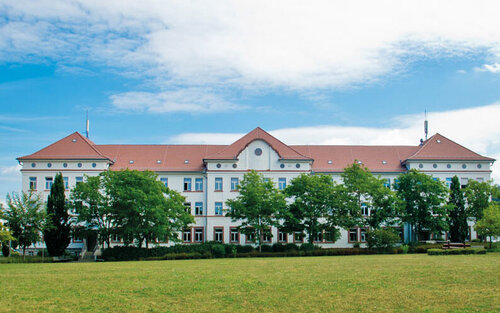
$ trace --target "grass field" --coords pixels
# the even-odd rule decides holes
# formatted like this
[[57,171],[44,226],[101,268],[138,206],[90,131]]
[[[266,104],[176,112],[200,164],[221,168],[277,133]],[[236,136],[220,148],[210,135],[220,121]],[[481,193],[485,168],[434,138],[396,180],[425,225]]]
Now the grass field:
[[433,256],[421,255],[385,255],[285,258],[219,259],[174,261],[103,263],[31,264],[0,264],[0,282],[1,286],[0,311],[4,312],[261,312],[487,312],[500,312],[500,252],[484,255]]

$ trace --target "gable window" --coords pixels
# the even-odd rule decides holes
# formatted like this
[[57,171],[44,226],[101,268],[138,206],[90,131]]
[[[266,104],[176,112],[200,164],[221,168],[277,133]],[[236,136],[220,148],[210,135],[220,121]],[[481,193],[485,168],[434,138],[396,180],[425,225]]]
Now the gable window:
[[215,215],[223,215],[223,203],[221,202],[215,202]]
[[214,227],[214,241],[219,242],[223,242],[223,227]]
[[184,187],[183,185],[184,189],[182,190],[187,191],[191,191],[191,182],[192,182],[191,178],[184,178]]
[[278,182],[278,186],[279,190],[284,190],[286,187],[286,178],[279,178]]
[[369,216],[369,209],[366,203],[362,203],[361,206],[362,216]]
[[203,178],[196,178],[195,181],[195,191],[203,191]]
[[358,239],[358,229],[356,228],[353,228],[349,229],[349,242],[356,242],[360,241]]
[[64,186],[67,191],[69,188],[69,182],[68,177],[63,177]]
[[46,177],[45,180],[45,188],[46,190],[50,190],[52,186],[53,182],[53,177]]
[[193,241],[191,239],[191,229],[186,229],[183,231],[182,238],[183,242],[189,242]]
[[238,190],[239,180],[238,178],[232,177],[231,180],[231,191],[236,191]]
[[203,202],[196,202],[195,205],[195,215],[203,215]]
[[163,184],[164,184],[165,187],[168,187],[168,178],[160,178],[160,182]]
[[239,232],[237,228],[235,227],[231,227],[230,230],[230,242],[233,243],[239,243],[240,239]]
[[186,213],[192,214],[191,213],[191,203],[189,202],[185,202],[187,203],[184,203]]
[[222,177],[216,177],[215,180],[215,191],[222,191],[223,189],[223,181]]
[[29,190],[36,190],[37,188],[37,177],[30,177],[29,180]]
[[198,228],[194,228],[194,242],[202,242],[204,241],[203,230],[204,230],[203,227],[196,227]]

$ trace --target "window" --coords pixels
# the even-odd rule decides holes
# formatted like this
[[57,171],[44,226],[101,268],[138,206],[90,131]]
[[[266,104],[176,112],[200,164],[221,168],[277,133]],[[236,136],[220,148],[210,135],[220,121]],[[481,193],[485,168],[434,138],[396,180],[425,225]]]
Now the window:
[[261,241],[265,242],[269,242],[268,243],[272,241],[272,236],[271,229],[267,229],[269,230],[264,230],[263,233],[263,240]]
[[64,185],[64,186],[66,190],[69,189],[69,182],[68,177],[63,177]]
[[95,168],[96,167],[96,163],[92,163],[92,167]]
[[223,215],[223,203],[221,202],[215,202],[215,215]]
[[460,179],[460,183],[462,188],[465,188],[467,186],[468,182],[468,178],[463,177],[461,178]]
[[187,203],[184,203],[186,213],[192,214],[191,213],[191,203],[189,202],[185,202]]
[[168,187],[168,178],[160,178],[160,180],[165,187]]
[[162,235],[162,236],[157,237],[155,241],[158,243],[168,243],[168,237],[166,235]]
[[230,242],[233,243],[239,243],[240,239],[239,232],[237,228],[233,227],[231,227],[230,230]]
[[53,182],[53,177],[46,177],[45,180],[45,188],[46,190],[50,190],[52,186]]
[[214,241],[219,242],[223,242],[223,227],[214,227]]
[[196,178],[195,181],[195,191],[203,191],[203,178]]
[[366,235],[368,230],[364,228],[360,229],[360,241],[362,242],[366,242]]
[[254,152],[256,156],[258,156],[262,155],[262,149],[260,148],[256,148]]
[[121,242],[121,239],[119,235],[117,234],[113,234],[111,237],[112,242]]
[[266,183],[270,181],[270,178],[266,177],[264,177],[264,182]]
[[278,183],[279,190],[284,190],[286,187],[286,178],[279,178]]
[[391,187],[391,181],[389,177],[388,179],[386,179],[384,183],[384,187],[389,188]]
[[294,242],[300,243],[304,242],[303,241],[304,236],[302,232],[294,232]]
[[30,250],[29,252],[28,250],[28,256],[34,256],[34,251]]
[[446,185],[449,189],[450,188],[452,180],[452,178],[451,177],[447,177],[446,180]]
[[189,242],[193,241],[191,239],[191,229],[186,229],[183,231],[182,238],[183,242]]
[[83,177],[79,176],[81,177],[75,177],[76,184],[82,183],[83,181]]
[[74,243],[78,243],[83,242],[83,240],[79,234],[74,234],[73,237],[73,239],[72,237]]
[[370,212],[369,208],[366,203],[362,203],[361,206],[362,216],[369,216],[369,210]]
[[200,228],[194,228],[194,242],[203,242],[204,238],[203,233],[203,229],[202,227]]
[[182,190],[187,191],[191,191],[191,178],[184,178],[184,189]]
[[68,167],[68,164],[67,163],[63,163],[63,167],[66,168]]
[[324,234],[325,243],[326,242],[333,242],[335,237],[333,231],[326,231]]
[[349,229],[349,236],[348,241],[351,242],[358,242],[358,229],[356,228],[353,228]]
[[252,233],[246,233],[246,241],[247,243],[251,243],[255,242],[256,236],[255,237],[255,232],[250,232]]
[[203,215],[203,202],[196,202],[195,205],[195,215]]
[[215,191],[222,191],[223,189],[223,179],[220,177],[216,177],[215,180]]
[[29,177],[29,189],[32,190],[36,190],[37,188],[37,177]]
[[481,183],[485,180],[484,179],[479,177],[480,178],[476,178],[476,181]]
[[238,178],[233,178],[235,177],[231,178],[231,191],[235,191],[238,190],[239,180]]
[[288,234],[285,232],[281,232],[283,231],[278,230],[278,241],[284,243],[286,243],[288,240]]
[[323,240],[323,236],[322,232],[318,232],[314,234],[314,236],[313,241],[316,242],[322,242]]
[[399,179],[394,179],[394,188],[397,189],[399,185]]

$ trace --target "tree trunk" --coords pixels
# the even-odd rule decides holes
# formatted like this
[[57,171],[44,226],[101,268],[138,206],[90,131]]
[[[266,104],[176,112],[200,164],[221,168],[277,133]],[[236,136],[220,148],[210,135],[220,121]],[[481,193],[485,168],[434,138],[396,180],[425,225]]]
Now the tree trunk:
[[26,245],[23,245],[23,262],[25,259],[25,251]]
[[259,231],[259,253],[263,252],[262,251],[261,249],[262,245],[263,230],[261,228]]

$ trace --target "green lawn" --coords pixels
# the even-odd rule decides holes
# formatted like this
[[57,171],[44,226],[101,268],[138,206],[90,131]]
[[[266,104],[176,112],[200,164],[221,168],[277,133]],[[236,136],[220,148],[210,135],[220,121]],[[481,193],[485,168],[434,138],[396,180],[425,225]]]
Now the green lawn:
[[0,264],[0,312],[79,312],[274,312],[485,312],[500,311],[500,252],[484,255],[431,256],[423,255],[384,255],[283,258],[220,259],[175,261],[104,263],[29,264]]

